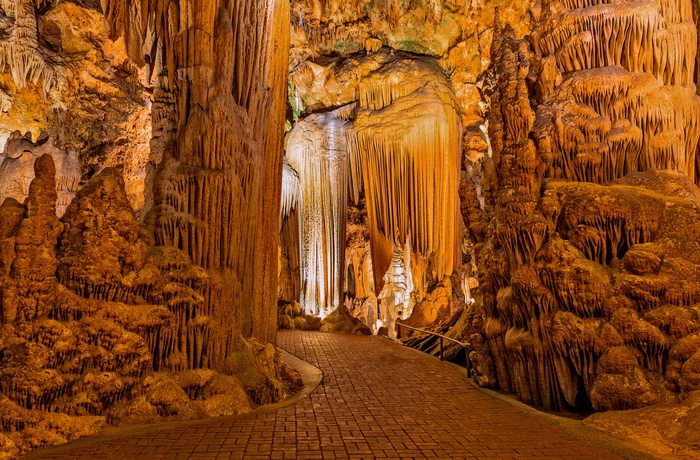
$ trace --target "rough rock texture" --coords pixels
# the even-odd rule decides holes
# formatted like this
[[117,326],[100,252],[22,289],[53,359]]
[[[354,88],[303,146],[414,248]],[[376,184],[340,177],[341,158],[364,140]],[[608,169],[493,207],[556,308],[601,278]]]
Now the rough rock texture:
[[[200,3],[184,0],[169,4],[132,3],[121,0],[105,1],[101,4],[114,35],[125,37],[130,57],[138,64],[147,64],[151,74],[157,77],[157,118],[154,122],[156,150],[161,156],[154,182],[154,206],[150,213],[156,244],[177,246],[190,256],[195,264],[218,274],[230,291],[212,292],[206,303],[236,312],[232,329],[265,342],[274,341],[276,326],[277,250],[282,174],[283,136],[287,67],[278,57],[286,55],[289,45],[288,2],[278,1],[263,5],[250,1]],[[187,14],[187,20],[181,20],[180,13]]]
[[0,158],[0,204],[8,198],[12,198],[23,203],[29,193],[29,188],[34,176],[34,165],[38,158],[45,154],[51,155],[56,167],[56,188],[57,196],[56,209],[57,215],[61,218],[77,191],[81,176],[79,159],[75,151],[68,153],[57,148],[47,133],[43,132],[36,144],[31,141],[31,132],[24,136],[16,130],[10,137]]
[[698,293],[700,265],[698,258],[698,191],[694,183],[698,137],[696,112],[700,106],[691,77],[695,59],[696,35],[688,33],[693,27],[690,2],[649,1],[641,5],[624,2],[551,2],[545,2],[532,41],[517,40],[510,28],[497,27],[491,54],[494,65],[483,83],[490,103],[489,128],[491,151],[480,166],[483,201],[475,193],[463,212],[476,243],[485,314],[484,334],[496,368],[499,386],[525,401],[551,409],[605,410],[635,408],[672,400],[695,390],[694,344],[698,329]]
[[[277,276],[275,242],[278,238],[287,62],[289,7],[282,1],[262,7],[254,2],[183,2],[165,5],[106,0],[102,5],[116,45],[108,40],[99,13],[71,4],[40,18],[52,46],[69,48],[92,35],[75,66],[50,66],[43,60],[49,51],[35,47],[38,27],[29,24],[33,35],[26,47],[14,31],[12,49],[2,56],[18,57],[30,67],[29,80],[46,82],[99,61],[104,74],[93,92],[75,92],[77,104],[90,104],[91,94],[100,95],[92,108],[106,130],[111,126],[109,117],[123,109],[143,122],[138,110],[128,104],[110,109],[124,94],[137,95],[136,67],[126,60],[126,53],[143,68],[142,78],[155,84],[153,99],[153,136],[148,169],[140,156],[142,190],[136,190],[148,211],[141,227],[131,207],[120,172],[107,168],[80,189],[59,223],[56,216],[57,176],[51,155],[42,155],[34,164],[35,175],[25,205],[10,197],[1,208],[0,291],[0,393],[9,410],[1,412],[8,448],[17,452],[82,436],[104,425],[234,414],[278,400],[293,392],[300,380],[278,358],[273,345],[277,323],[274,301]],[[64,118],[55,136],[59,148],[77,139],[64,137],[66,131],[79,135],[90,123],[77,130],[75,124],[85,117],[74,111],[75,119]],[[38,144],[17,138],[8,148],[13,161],[15,150],[26,143],[27,155],[45,153]],[[116,80],[106,56],[111,45],[125,67]],[[18,2],[27,21],[40,15],[33,2]],[[89,160],[110,163],[90,140]],[[101,26],[96,29],[75,27],[76,22],[92,18]],[[179,9],[189,12],[191,21],[180,22]],[[64,414],[56,421],[43,416],[47,411]],[[135,172],[124,168],[131,180]],[[70,84],[83,81],[73,76]]]
[[104,19],[96,6],[78,2],[35,2],[23,0],[2,2],[0,6],[1,28],[0,41],[0,144],[4,144],[13,132],[31,133],[30,140],[36,141],[45,129],[59,149],[78,154],[84,181],[105,167],[120,166],[124,168],[128,193],[133,207],[138,211],[143,207],[144,184],[150,137],[150,96],[144,88],[150,82],[141,78],[137,68],[127,58],[123,41],[112,42],[107,36]]
[[18,454],[40,446],[65,442],[97,431],[106,424],[131,424],[237,414],[280,399],[298,389],[299,379],[280,362],[272,345],[240,337],[241,331],[233,329],[237,312],[208,299],[231,288],[222,277],[193,264],[187,254],[173,247],[149,247],[128,200],[120,173],[114,169],[106,169],[81,189],[59,223],[56,213],[55,169],[51,155],[45,154],[34,163],[36,177],[32,182],[25,206],[10,198],[0,208],[0,398],[3,438]]
[[630,439],[649,450],[658,453],[662,458],[697,459],[700,448],[700,433],[696,427],[700,416],[700,394],[696,391],[691,394],[680,404],[659,405],[635,410],[610,412],[595,414],[585,420],[585,424],[614,435]]
[[[403,193],[413,194],[422,190],[421,179],[410,177],[403,185],[415,184],[416,189],[382,187],[391,183],[396,159],[390,158],[392,149],[407,150],[406,165],[414,161],[428,161],[429,156],[417,152],[436,148],[429,143],[439,143],[449,157],[435,159],[437,168],[459,162],[461,146],[472,157],[480,158],[486,152],[488,142],[483,129],[483,105],[477,82],[479,74],[488,67],[496,7],[501,7],[501,16],[516,24],[519,38],[529,33],[539,9],[531,1],[513,2],[482,0],[461,4],[440,1],[390,2],[363,0],[339,3],[327,0],[296,0],[291,3],[292,49],[290,59],[289,130],[299,120],[320,112],[324,116],[335,109],[341,118],[354,120],[355,132],[350,136],[349,209],[363,203],[358,209],[369,216],[363,241],[349,223],[344,271],[346,304],[350,312],[376,329],[399,317],[407,318],[413,307],[444,278],[451,276],[453,268],[464,274],[459,285],[472,275],[471,244],[462,231],[459,219],[451,219],[452,212],[434,209],[429,205],[414,206]],[[450,190],[438,192],[436,203],[449,207],[459,185],[466,190],[479,189],[479,174],[465,168],[461,177],[450,172],[444,177],[449,181],[438,184]],[[279,291],[288,297],[292,286],[286,277],[295,269],[285,241],[280,243],[282,280]],[[435,117],[453,128],[428,127],[431,115],[442,113],[429,105],[442,97],[442,103],[456,109]],[[432,216],[430,222],[441,226],[427,242],[430,229],[408,229],[418,221],[427,222],[426,216],[411,215],[421,209]],[[392,260],[396,260],[391,273],[402,272],[399,277],[389,274],[390,278],[401,281],[384,292],[384,280]],[[421,247],[420,257],[404,254],[408,230],[412,230],[409,246]],[[458,121],[464,128],[464,141],[447,132],[456,133]],[[466,250],[463,262],[445,255]],[[375,178],[364,184],[364,163],[369,165],[369,176]],[[396,210],[383,217],[379,209]],[[425,169],[426,165],[415,163],[416,172]],[[479,154],[474,154],[477,143],[483,146]],[[401,255],[395,256],[395,247],[401,247]],[[365,200],[367,191],[377,196]],[[401,266],[410,260],[410,269]],[[401,103],[393,104],[397,98],[404,98]],[[432,190],[426,196],[432,200]],[[391,242],[396,235],[397,245]]]

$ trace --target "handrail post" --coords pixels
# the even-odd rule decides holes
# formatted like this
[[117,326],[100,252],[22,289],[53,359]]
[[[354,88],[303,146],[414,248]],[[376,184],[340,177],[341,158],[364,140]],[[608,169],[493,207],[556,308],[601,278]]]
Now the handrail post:
[[443,361],[444,359],[444,351],[443,338],[444,337],[440,336],[440,360]]
[[467,348],[469,347],[463,346],[465,354],[465,365],[467,373],[467,377],[471,377],[471,373],[472,365],[470,357],[470,349]]

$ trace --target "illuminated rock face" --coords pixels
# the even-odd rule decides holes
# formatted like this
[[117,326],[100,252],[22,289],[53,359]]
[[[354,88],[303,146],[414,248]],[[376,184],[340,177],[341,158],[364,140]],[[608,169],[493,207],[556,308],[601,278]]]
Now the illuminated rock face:
[[535,51],[543,57],[537,85],[542,106],[537,110],[538,122],[534,129],[537,138],[548,138],[551,144],[544,153],[553,155],[548,176],[577,181],[605,183],[633,172],[652,168],[677,170],[695,180],[697,143],[700,136],[700,108],[693,79],[697,50],[697,31],[694,23],[691,0],[650,0],[641,3],[617,2],[564,2],[564,7],[558,2],[544,2],[542,18],[534,33]]
[[[692,33],[691,2],[569,2],[546,2],[531,43],[516,40],[511,30],[497,25],[492,51],[493,66],[484,83],[490,105],[489,134],[492,150],[483,163],[483,201],[472,195],[473,207],[463,210],[477,244],[477,257],[484,298],[485,325],[479,339],[488,343],[500,387],[525,401],[552,409],[574,408],[598,410],[636,408],[670,400],[697,389],[694,357],[698,352],[698,240],[698,191],[696,181],[697,112],[700,105],[692,79],[697,37]],[[485,371],[484,380],[494,381]]]
[[350,154],[359,156],[363,177],[363,186],[366,195],[375,282],[378,291],[382,291],[384,278],[394,255],[394,248],[408,246],[411,252],[410,267],[418,294],[422,299],[426,292],[428,272],[434,271],[438,280],[451,275],[461,259],[458,186],[461,151],[461,126],[457,104],[447,82],[437,67],[429,61],[406,59],[398,59],[361,80],[359,107]]
[[122,42],[108,40],[104,19],[96,6],[78,2],[45,2],[39,7],[36,1],[22,0],[0,2],[0,131],[0,145],[4,145],[13,132],[31,133],[32,139],[37,139],[43,131],[47,131],[56,147],[67,152],[76,152],[81,164],[82,179],[87,180],[106,167],[123,166],[131,205],[139,212],[143,206],[144,183],[150,133],[149,95],[143,86],[149,83],[128,60]]
[[324,316],[336,310],[344,300],[345,240],[348,194],[348,156],[346,132],[353,125],[332,113],[311,115],[297,124],[290,134],[287,143],[287,158],[290,165],[299,173],[299,220],[301,285],[300,302],[307,314]]
[[276,329],[275,304],[278,256],[275,249],[279,230],[278,210],[280,206],[287,65],[281,57],[287,55],[289,39],[289,11],[287,2],[273,1],[262,5],[250,0],[230,4],[220,1],[203,3],[184,0],[166,5],[104,0],[102,7],[115,35],[125,37],[130,56],[138,63],[148,63],[153,74],[159,76],[160,94],[156,144],[162,157],[154,181],[154,206],[152,211],[156,244],[179,247],[190,255],[194,263],[219,272],[228,285],[240,286],[239,294],[209,299],[237,312],[237,323],[232,328],[246,336],[254,335],[263,342],[273,341]]
[[[149,211],[142,226],[132,210],[120,171],[108,167],[83,185],[59,222],[55,211],[63,188],[75,188],[76,176],[61,153],[52,152],[45,138],[35,144],[20,136],[11,140],[3,166],[25,156],[38,156],[24,205],[9,197],[0,207],[0,404],[3,421],[0,441],[18,453],[93,433],[107,423],[126,424],[238,414],[290,395],[300,380],[285,367],[275,350],[277,258],[275,247],[279,230],[288,39],[288,7],[285,2],[228,4],[231,9],[209,2],[136,3],[129,1],[105,1],[103,6],[115,37],[125,36],[130,55],[141,64],[149,62],[158,86],[154,91],[153,146],[151,157]],[[29,179],[28,166],[23,164],[20,176]]]
[[[371,315],[375,329],[385,322],[393,323],[397,316],[408,318],[415,300],[426,296],[430,279],[448,278],[461,262],[461,235],[459,231],[458,192],[462,134],[458,104],[444,75],[434,60],[415,58],[383,51],[356,63],[347,63],[353,82],[340,94],[327,85],[316,89],[320,105],[333,101],[348,104],[333,112],[311,115],[299,121],[289,135],[286,154],[290,164],[299,174],[300,185],[299,204],[301,263],[301,306],[310,314],[324,314],[337,309],[344,300],[344,280],[347,275],[354,291],[350,297],[365,302],[372,298],[371,305],[349,307],[367,320]],[[356,208],[363,196],[362,208],[366,206],[369,249],[355,236],[345,235],[348,198]],[[297,84],[315,85],[320,80],[297,73],[294,78]],[[350,251],[346,260],[345,251],[348,244]],[[370,286],[368,275],[374,278]]]
[[41,155],[48,154],[52,156],[56,169],[56,186],[57,196],[56,211],[58,218],[62,216],[76,193],[81,177],[79,158],[75,152],[67,153],[57,148],[49,138],[47,133],[43,133],[41,138],[34,143],[16,131],[10,138],[0,159],[4,158],[0,163],[0,203],[4,202],[6,198],[12,198],[21,203],[28,197],[30,183],[34,178],[34,164]]

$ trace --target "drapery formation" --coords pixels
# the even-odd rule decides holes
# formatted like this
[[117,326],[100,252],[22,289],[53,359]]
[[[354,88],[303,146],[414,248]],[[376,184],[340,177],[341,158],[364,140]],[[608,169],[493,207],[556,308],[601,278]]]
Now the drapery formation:
[[359,91],[359,107],[350,154],[359,158],[367,201],[376,291],[381,291],[384,283],[383,278],[391,263],[395,247],[403,248],[408,241],[414,254],[411,258],[415,284],[421,298],[426,292],[426,274],[434,270],[438,280],[450,275],[460,262],[461,253],[458,190],[462,132],[458,106],[450,87],[439,68],[429,60],[399,59],[374,72],[361,81]]
[[352,124],[332,113],[311,115],[297,124],[288,138],[287,157],[291,166],[298,172],[300,182],[298,206],[299,218],[301,285],[300,302],[307,314],[319,314],[323,316],[336,310],[343,303],[343,294],[345,259],[345,246],[348,193],[348,155],[345,130],[351,129]]
[[[301,271],[301,305],[309,313],[331,312],[343,302],[343,279],[346,275],[345,247],[350,236],[345,235],[348,198],[357,204],[366,196],[371,256],[375,293],[361,291],[366,297],[381,294],[387,271],[393,286],[383,294],[391,299],[391,307],[407,317],[417,297],[419,302],[426,294],[430,283],[451,275],[460,262],[461,252],[458,190],[462,137],[459,105],[446,78],[434,59],[410,57],[404,54],[379,53],[366,57],[368,64],[362,67],[345,89],[350,102],[331,112],[311,115],[297,123],[287,140],[287,157],[291,166],[298,172],[300,184],[299,201]],[[390,269],[393,259],[404,264]],[[351,93],[356,95],[353,103]]]
[[220,0],[208,2],[191,0],[155,1],[102,0],[103,9],[114,36],[124,36],[132,60],[149,66],[153,80],[157,82],[155,109],[160,111],[154,118],[155,143],[162,157],[155,176],[151,220],[157,244],[177,246],[190,255],[194,263],[221,273],[225,283],[236,287],[234,298],[210,298],[208,302],[233,313],[231,331],[255,336],[262,341],[274,341],[277,268],[276,240],[279,233],[278,213],[280,204],[289,28],[289,5],[286,1]]

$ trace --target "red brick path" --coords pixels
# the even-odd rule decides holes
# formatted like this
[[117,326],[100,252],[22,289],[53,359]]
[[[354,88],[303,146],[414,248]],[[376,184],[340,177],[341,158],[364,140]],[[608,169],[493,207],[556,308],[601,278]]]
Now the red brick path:
[[33,458],[60,459],[311,459],[396,459],[425,458],[457,459],[560,458],[618,458],[606,451],[579,440],[529,416],[517,407],[483,393],[465,382],[464,371],[381,338],[306,332],[281,332],[277,338],[280,347],[320,368],[324,372],[323,382],[309,397],[273,413],[242,416],[234,419],[216,419],[168,428],[150,428],[138,433],[94,440],[89,438],[58,448],[37,453]]

